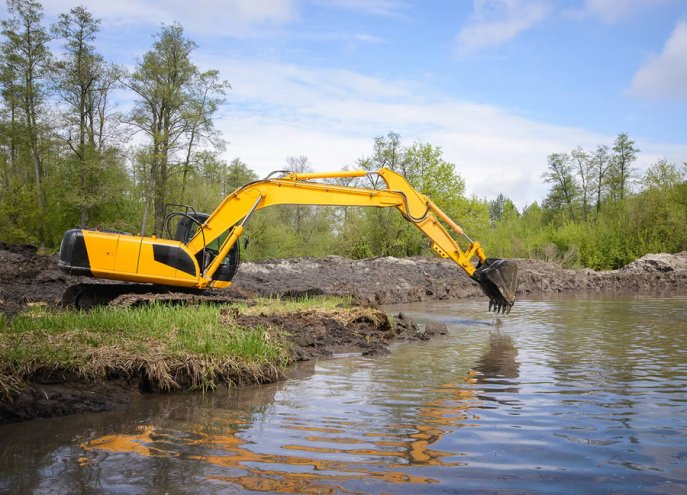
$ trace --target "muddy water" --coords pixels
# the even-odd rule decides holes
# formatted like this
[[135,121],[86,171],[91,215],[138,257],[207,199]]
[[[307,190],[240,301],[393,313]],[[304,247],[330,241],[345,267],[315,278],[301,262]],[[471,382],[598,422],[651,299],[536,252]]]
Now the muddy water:
[[397,346],[389,356],[372,359],[344,356],[296,370],[296,375],[285,383],[206,395],[149,397],[116,412],[0,426],[0,493],[291,493],[314,494],[357,493],[687,493],[687,297],[596,298],[520,300],[511,315],[498,322],[486,315],[483,301],[408,305],[401,309],[420,321],[447,322],[450,334],[427,343]]

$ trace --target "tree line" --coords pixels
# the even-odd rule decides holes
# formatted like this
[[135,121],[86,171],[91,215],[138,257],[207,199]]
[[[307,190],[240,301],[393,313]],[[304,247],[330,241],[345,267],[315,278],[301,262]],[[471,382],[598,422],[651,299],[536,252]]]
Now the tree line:
[[[6,221],[0,228],[0,236],[5,239],[54,248],[66,227],[77,224],[128,223],[114,217],[129,218],[135,213],[142,212],[141,231],[145,231],[150,219],[154,232],[161,232],[166,203],[188,196],[190,170],[203,161],[216,160],[224,144],[215,127],[213,118],[226,99],[229,83],[221,79],[218,70],[201,71],[191,60],[196,44],[185,36],[182,26],[177,24],[162,27],[155,37],[153,45],[130,72],[106,60],[96,49],[94,43],[100,30],[100,22],[84,7],[78,6],[65,13],[51,26],[44,25],[42,5],[36,0],[7,0],[8,18],[1,21],[0,65],[0,185],[3,199],[0,212]],[[116,105],[116,91],[126,91],[134,101],[131,111],[123,112]],[[57,55],[50,50],[55,42],[62,48]]]
[[598,269],[620,268],[629,262],[650,252],[679,252],[687,249],[687,163],[679,166],[664,159],[659,160],[641,175],[636,171],[635,163],[639,149],[627,133],[619,133],[612,145],[603,144],[590,151],[578,147],[569,152],[550,153],[542,179],[551,185],[548,195],[540,205],[535,202],[518,212],[510,200],[502,195],[490,203],[491,226],[484,234],[485,242],[498,247],[506,256],[521,257],[537,257],[561,262],[572,267],[583,266]]
[[[211,212],[227,194],[258,176],[242,159],[222,160],[225,142],[213,123],[219,109],[226,103],[230,86],[216,70],[202,70],[192,61],[196,44],[186,36],[180,24],[163,26],[156,34],[152,45],[130,71],[106,60],[95,48],[101,22],[81,5],[61,15],[53,26],[44,25],[42,6],[37,0],[7,0],[9,17],[0,23],[0,180],[0,241],[35,244],[50,250],[58,248],[64,230],[81,224],[139,233],[162,233],[166,203],[190,204],[198,211]],[[396,132],[372,139],[370,153],[353,165],[371,171],[385,166],[403,174],[483,244],[490,256],[545,258],[576,266],[614,269],[649,251],[677,251],[687,249],[687,203],[686,168],[660,160],[641,177],[634,168],[638,150],[629,135],[620,133],[613,144],[550,154],[543,180],[551,185],[547,197],[520,210],[503,193],[493,200],[467,196],[463,179],[437,146],[419,141],[406,145]],[[394,210],[380,209],[293,206],[259,210],[248,224],[249,243],[243,258],[342,255],[355,258],[431,254],[426,239]],[[312,170],[307,156],[286,157],[284,169],[301,172]],[[379,187],[372,177],[337,179],[338,184]],[[125,98],[134,102],[126,112],[116,104]],[[50,49],[57,44],[60,48],[57,54]]]

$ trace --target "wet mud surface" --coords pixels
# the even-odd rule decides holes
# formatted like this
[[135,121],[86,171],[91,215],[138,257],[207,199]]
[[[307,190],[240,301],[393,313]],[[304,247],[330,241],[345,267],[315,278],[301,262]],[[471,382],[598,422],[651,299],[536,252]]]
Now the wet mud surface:
[[[367,304],[393,304],[483,296],[482,289],[451,261],[437,258],[412,258],[402,259],[387,257],[363,260],[349,260],[334,255],[320,260],[302,258],[296,259],[263,261],[256,263],[243,263],[234,281],[237,287],[263,295],[290,294],[326,294],[349,295]],[[664,290],[687,287],[687,251],[676,254],[649,254],[619,270],[597,272],[590,269],[572,270],[541,260],[516,260],[519,270],[519,283],[518,294],[560,293],[582,291],[641,291]]]
[[[350,296],[356,301],[365,305],[380,305],[483,296],[480,287],[451,261],[437,258],[400,258],[386,257],[361,260],[351,260],[336,256],[330,256],[323,259],[300,258],[242,263],[231,287],[223,292],[229,297],[270,296],[335,295]],[[519,268],[519,294],[558,293],[581,291],[638,291],[667,290],[687,287],[687,251],[676,254],[649,254],[619,270],[597,272],[590,269],[572,270],[563,268],[556,264],[538,260],[516,260]],[[29,305],[39,303],[58,306],[67,287],[80,282],[94,283],[94,279],[65,275],[57,269],[57,257],[38,255],[34,247],[0,244],[0,312],[11,315],[21,312]]]
[[367,308],[362,308],[358,310],[334,312],[303,311],[276,315],[239,315],[235,321],[241,326],[267,326],[278,327],[287,333],[292,347],[291,351],[293,361],[305,361],[322,357],[329,357],[337,353],[358,352],[365,356],[388,354],[388,344],[399,341],[408,342],[426,340],[437,334],[447,333],[446,325],[434,324],[419,326],[401,312],[390,319],[384,312]]
[[[419,258],[401,259],[387,257],[363,260],[348,260],[334,255],[319,260],[303,258],[242,263],[231,289],[223,291],[224,297],[243,299],[258,296],[298,297],[308,295],[338,295],[350,297],[361,306],[360,310],[326,313],[303,311],[277,315],[229,315],[242,325],[278,327],[289,335],[292,362],[315,359],[343,352],[360,352],[366,355],[385,354],[390,342],[426,340],[447,330],[444,325],[418,325],[402,314],[389,316],[372,308],[377,305],[483,296],[480,287],[452,262],[436,258]],[[555,264],[537,260],[517,260],[519,268],[519,295],[584,291],[644,292],[687,288],[687,252],[672,254],[650,254],[619,270],[602,272],[564,269]],[[0,400],[0,422],[17,421],[40,417],[109,410],[128,402],[145,390],[145,385],[135,380],[112,377],[105,380],[86,379],[53,370],[32,378],[22,392],[13,396],[11,401]],[[9,318],[36,304],[58,307],[65,291],[70,285],[94,280],[64,275],[57,268],[57,256],[37,255],[35,247],[0,244],[0,312]]]
[[52,417],[113,410],[122,405],[127,404],[141,395],[139,384],[133,380],[116,378],[106,379],[86,378],[52,369],[46,376],[34,376],[19,392],[9,397],[0,398],[0,424],[24,421],[44,417]]

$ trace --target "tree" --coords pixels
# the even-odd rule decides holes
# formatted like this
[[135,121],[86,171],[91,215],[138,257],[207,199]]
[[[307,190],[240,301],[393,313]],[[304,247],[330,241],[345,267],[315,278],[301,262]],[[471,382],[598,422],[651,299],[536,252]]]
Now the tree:
[[186,152],[182,172],[181,196],[184,197],[187,176],[191,163],[194,148],[198,143],[206,142],[215,147],[219,147],[223,144],[219,133],[215,130],[213,118],[220,106],[226,102],[226,93],[230,86],[228,82],[220,79],[218,70],[211,70],[196,75],[190,87],[189,102],[187,112],[185,117],[188,121]]
[[192,85],[198,74],[198,68],[190,61],[190,56],[196,44],[185,37],[181,25],[174,24],[162,28],[156,39],[152,50],[148,51],[125,83],[139,98],[128,120],[130,124],[147,135],[151,141],[150,172],[154,211],[154,228],[157,233],[162,233],[169,176],[173,166],[171,159],[174,152],[183,146],[182,140],[189,130],[190,96]]
[[575,215],[574,206],[579,194],[579,187],[576,183],[569,157],[566,153],[554,153],[548,156],[548,169],[542,176],[545,182],[554,184],[545,202],[546,206],[556,210],[567,208],[569,212],[571,219],[575,221]]
[[429,196],[435,203],[439,204],[449,212],[455,211],[458,202],[464,198],[465,188],[464,180],[455,172],[455,165],[443,159],[443,152],[440,147],[417,141],[410,146],[402,150],[402,168],[401,172],[410,183],[421,192]]
[[578,178],[579,191],[581,195],[583,217],[586,222],[587,218],[589,206],[589,201],[592,195],[593,191],[592,183],[594,179],[594,163],[591,156],[580,147],[578,147],[571,152],[570,157]]
[[643,185],[648,189],[660,189],[658,190],[674,188],[685,181],[685,175],[675,164],[668,162],[665,158],[660,160],[648,169],[642,181]]
[[592,158],[592,161],[594,173],[594,184],[596,199],[596,212],[598,217],[601,206],[604,193],[607,188],[607,176],[611,163],[608,146],[604,145],[597,146],[597,148]]
[[258,178],[254,171],[247,166],[240,158],[234,158],[229,164],[226,171],[224,186],[224,194],[227,195],[240,187],[250,182],[257,180]]
[[[358,161],[358,166],[366,170],[374,171],[384,166],[401,174],[417,189],[428,196],[450,216],[462,218],[468,206],[464,196],[465,187],[464,180],[455,172],[455,165],[444,160],[442,148],[418,141],[407,147],[402,146],[400,135],[390,131],[386,136],[380,136],[374,139],[373,154]],[[394,256],[419,255],[426,246],[426,240],[393,209],[373,209],[364,211],[361,216],[362,221],[366,224],[364,229],[367,242],[366,246],[355,245],[355,251],[372,255],[390,255]],[[370,181],[373,187],[382,187],[375,175],[363,179],[363,185],[368,185],[365,181]]]
[[[304,225],[306,222],[306,217],[311,217],[313,214],[313,208],[299,205],[296,205],[293,209],[294,213],[293,218],[295,231],[297,235],[305,240],[305,232]],[[286,158],[286,170],[297,173],[303,173],[312,172],[312,168],[310,167],[308,157],[303,155],[299,156],[290,156]]]
[[619,200],[623,200],[629,189],[629,185],[634,175],[633,163],[636,159],[636,155],[640,150],[635,147],[635,142],[629,138],[627,133],[620,133],[614,142],[609,181],[611,192],[613,199]]
[[[0,22],[5,40],[0,46],[3,56],[3,73],[5,90],[10,92],[11,105],[17,105],[14,109],[23,121],[24,130],[22,142],[33,165],[38,239],[41,247],[45,247],[46,233],[46,197],[44,187],[45,171],[43,142],[46,138],[45,125],[38,115],[43,115],[42,108],[46,93],[45,77],[49,68],[51,55],[48,46],[50,39],[47,31],[41,24],[43,13],[42,5],[37,0],[8,0],[7,5],[11,17]],[[21,150],[15,149],[12,154],[17,156]],[[15,142],[13,146],[20,145]]]
[[496,223],[500,221],[503,217],[504,208],[507,198],[500,192],[496,199],[489,202],[489,210],[491,223]]
[[87,224],[93,208],[102,202],[112,191],[102,187],[107,155],[112,155],[115,150],[107,148],[109,134],[115,125],[109,122],[110,108],[110,94],[119,76],[119,70],[115,67],[105,63],[102,57],[96,53],[93,43],[100,28],[100,20],[94,18],[90,12],[83,7],[79,6],[60,16],[52,31],[64,41],[65,56],[54,65],[57,92],[66,106],[60,133],[73,155],[75,182],[75,202],[79,210],[80,225]]

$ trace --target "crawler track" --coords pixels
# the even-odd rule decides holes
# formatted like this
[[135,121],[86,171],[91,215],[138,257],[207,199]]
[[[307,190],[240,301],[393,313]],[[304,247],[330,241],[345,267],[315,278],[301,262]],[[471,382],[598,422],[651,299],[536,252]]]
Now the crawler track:
[[69,286],[62,297],[62,306],[88,310],[98,306],[109,306],[122,308],[138,306],[158,302],[168,304],[190,305],[209,304],[223,304],[250,301],[251,295],[237,290],[223,291],[203,291],[192,289],[183,289],[145,284],[91,283],[83,283]]

